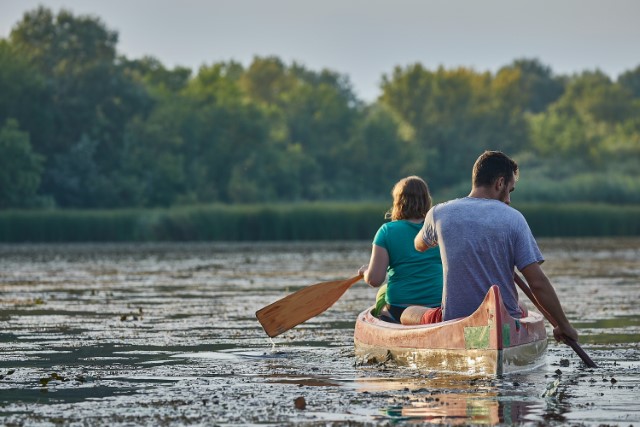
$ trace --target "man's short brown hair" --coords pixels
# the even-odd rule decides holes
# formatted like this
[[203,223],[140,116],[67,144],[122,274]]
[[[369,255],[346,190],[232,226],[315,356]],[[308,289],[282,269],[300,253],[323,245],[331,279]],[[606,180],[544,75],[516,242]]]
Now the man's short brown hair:
[[519,172],[517,163],[502,152],[498,151],[486,151],[479,156],[474,165],[472,175],[472,183],[474,187],[491,186],[499,177],[504,177],[506,181],[510,181],[512,178],[517,181]]

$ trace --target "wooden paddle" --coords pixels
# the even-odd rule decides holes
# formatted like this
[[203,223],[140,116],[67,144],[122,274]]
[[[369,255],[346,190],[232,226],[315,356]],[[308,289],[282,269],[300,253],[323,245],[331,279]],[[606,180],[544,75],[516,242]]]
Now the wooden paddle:
[[319,283],[301,289],[257,311],[256,316],[269,337],[274,337],[325,311],[330,307],[354,284],[364,276],[359,275],[349,279]]
[[[516,273],[514,277],[516,283],[523,291],[537,308],[551,324],[554,328],[558,325],[555,320],[542,306],[538,301],[526,282]],[[594,368],[598,367],[575,340],[566,337],[566,342],[576,353],[588,367]]]

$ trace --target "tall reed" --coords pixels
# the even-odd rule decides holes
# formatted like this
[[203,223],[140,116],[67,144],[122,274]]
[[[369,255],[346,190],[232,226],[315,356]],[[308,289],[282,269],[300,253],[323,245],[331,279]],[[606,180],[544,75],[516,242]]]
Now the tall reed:
[[[96,242],[119,241],[220,241],[371,240],[376,230],[384,221],[384,214],[390,205],[383,203],[318,202],[314,203],[247,205],[207,205],[164,209],[102,210],[0,211],[0,242]],[[523,213],[536,237],[553,236],[640,236],[640,205],[550,204],[521,204],[513,206]]]

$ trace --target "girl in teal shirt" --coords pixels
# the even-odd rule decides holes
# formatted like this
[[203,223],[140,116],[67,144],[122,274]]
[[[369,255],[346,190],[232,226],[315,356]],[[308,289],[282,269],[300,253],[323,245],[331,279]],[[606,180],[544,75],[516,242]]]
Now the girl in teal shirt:
[[406,307],[416,305],[433,308],[440,307],[442,296],[442,284],[443,278],[441,258],[438,245],[424,252],[415,251],[414,242],[415,236],[420,231],[426,214],[431,206],[431,197],[426,182],[417,176],[410,176],[399,181],[392,190],[393,206],[384,217],[392,219],[381,226],[374,237],[369,265],[362,266],[357,273],[364,275],[365,282],[374,287],[380,287],[387,277],[387,284],[379,289],[374,314],[385,320],[399,322],[402,313]]

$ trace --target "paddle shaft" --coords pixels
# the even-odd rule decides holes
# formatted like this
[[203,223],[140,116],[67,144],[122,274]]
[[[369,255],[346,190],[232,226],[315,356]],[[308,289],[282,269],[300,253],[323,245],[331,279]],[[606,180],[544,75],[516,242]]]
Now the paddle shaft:
[[[516,273],[514,277],[516,283],[522,290],[536,307],[551,324],[554,328],[557,327],[557,323],[547,310],[541,305],[526,282]],[[588,367],[594,368],[598,367],[575,340],[568,337],[566,337],[565,341],[575,352]]]

